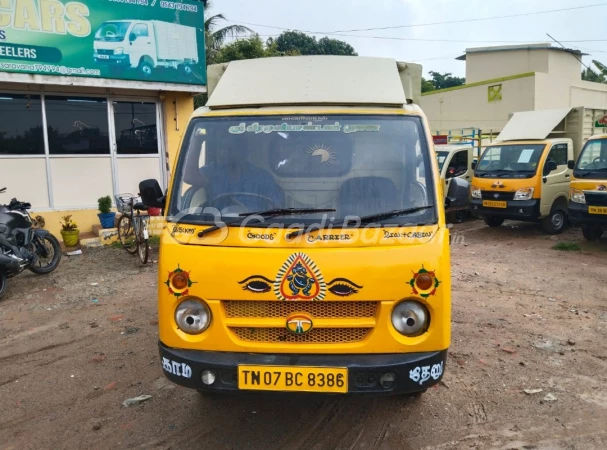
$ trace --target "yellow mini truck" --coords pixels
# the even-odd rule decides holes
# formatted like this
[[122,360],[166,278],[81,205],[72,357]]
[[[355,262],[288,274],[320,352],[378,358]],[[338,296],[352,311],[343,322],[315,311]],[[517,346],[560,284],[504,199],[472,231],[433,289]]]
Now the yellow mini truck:
[[583,234],[586,239],[592,241],[599,239],[607,228],[607,134],[591,136],[586,143],[575,165],[571,182],[571,193],[569,207],[569,217],[573,223],[581,225]]
[[582,119],[585,113],[583,108],[529,111],[514,114],[498,137],[496,142],[486,147],[475,168],[471,191],[471,209],[474,214],[482,216],[486,224],[492,227],[498,227],[507,219],[541,223],[544,230],[550,234],[559,234],[566,227],[572,164],[582,147]]
[[[171,382],[203,392],[286,391],[352,394],[391,394],[423,392],[443,377],[450,339],[451,295],[449,243],[443,193],[427,119],[413,100],[420,92],[421,67],[381,58],[321,57],[274,58],[234,62],[209,69],[211,95],[207,106],[194,112],[187,128],[166,198],[155,180],[147,180],[140,185],[144,204],[164,207],[167,224],[161,239],[158,286],[159,344],[162,370]],[[452,182],[447,203],[455,208],[467,201],[468,187],[464,180]]]

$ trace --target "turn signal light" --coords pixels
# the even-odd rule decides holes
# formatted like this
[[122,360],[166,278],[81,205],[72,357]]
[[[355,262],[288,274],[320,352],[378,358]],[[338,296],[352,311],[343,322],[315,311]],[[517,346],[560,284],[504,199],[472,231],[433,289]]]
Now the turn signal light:
[[432,276],[426,273],[422,273],[417,276],[415,280],[416,285],[419,290],[424,291],[428,290],[433,286],[434,282],[434,280]]
[[188,287],[188,274],[185,272],[176,272],[171,278],[171,284],[174,290],[179,291],[180,291]]

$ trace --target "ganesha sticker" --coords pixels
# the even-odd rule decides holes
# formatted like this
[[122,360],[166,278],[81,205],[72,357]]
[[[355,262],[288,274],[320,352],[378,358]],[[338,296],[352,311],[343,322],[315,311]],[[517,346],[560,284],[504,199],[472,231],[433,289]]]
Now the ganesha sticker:
[[189,294],[189,288],[196,282],[192,281],[190,277],[190,272],[183,271],[179,266],[173,271],[169,272],[168,278],[165,283],[168,287],[169,293],[173,295],[178,298]]
[[306,255],[302,253],[293,253],[287,260],[280,269],[274,282],[274,293],[278,299],[287,301],[304,300],[315,301],[324,299],[326,294],[326,284],[320,271],[312,260]]
[[424,298],[427,298],[436,294],[436,290],[441,283],[436,276],[435,271],[429,271],[423,267],[417,272],[413,274],[413,278],[409,281],[409,285],[413,288],[413,294],[418,295]]

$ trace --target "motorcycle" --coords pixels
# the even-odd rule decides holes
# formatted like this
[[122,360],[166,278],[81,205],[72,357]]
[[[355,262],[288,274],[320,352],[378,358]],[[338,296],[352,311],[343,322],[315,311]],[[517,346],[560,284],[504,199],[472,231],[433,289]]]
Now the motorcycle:
[[[12,277],[27,269],[38,275],[47,274],[55,270],[59,264],[62,255],[60,244],[57,238],[45,230],[34,228],[33,220],[28,211],[32,205],[28,203],[21,202],[13,198],[8,205],[0,205],[0,299],[6,291],[8,278]],[[1,188],[0,194],[5,192],[7,188]]]

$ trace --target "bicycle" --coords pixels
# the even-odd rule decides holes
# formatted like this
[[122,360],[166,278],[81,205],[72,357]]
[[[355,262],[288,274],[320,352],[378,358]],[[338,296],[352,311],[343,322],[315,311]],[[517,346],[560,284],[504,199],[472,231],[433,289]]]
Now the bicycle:
[[144,204],[140,202],[140,198],[131,194],[122,194],[115,197],[117,208],[122,214],[118,222],[118,238],[123,247],[128,253],[133,254],[137,253],[142,264],[147,264],[149,255],[149,232],[148,230],[149,216],[141,214],[141,211],[147,211],[148,209]]

